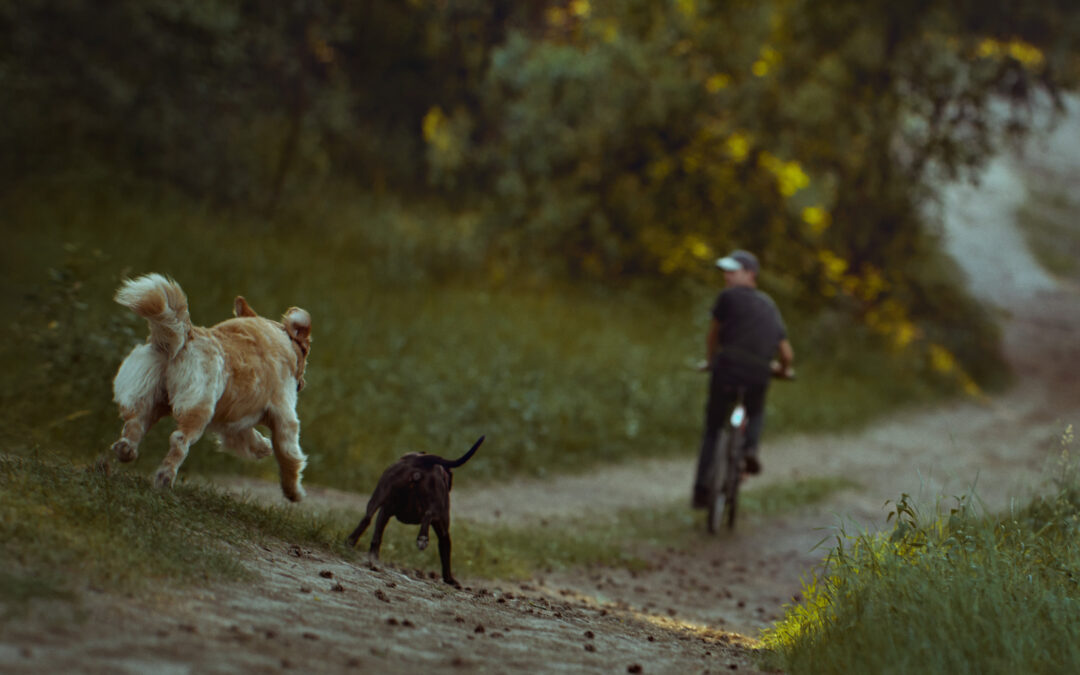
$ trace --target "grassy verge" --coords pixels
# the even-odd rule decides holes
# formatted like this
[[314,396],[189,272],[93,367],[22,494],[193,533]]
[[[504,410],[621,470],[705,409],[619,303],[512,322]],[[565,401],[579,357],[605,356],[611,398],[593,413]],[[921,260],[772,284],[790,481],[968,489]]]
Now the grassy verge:
[[841,542],[828,558],[824,570],[805,591],[806,603],[791,607],[784,620],[764,636],[767,665],[793,673],[1072,673],[1080,666],[1080,648],[1075,631],[1080,622],[1080,473],[1066,464],[1053,493],[1016,512],[992,517],[978,512],[969,499],[958,499],[955,508],[924,514],[904,497],[896,504],[896,526],[890,536],[862,534]]
[[[257,504],[208,487],[180,486],[171,491],[154,490],[147,479],[132,475],[106,476],[96,471],[34,458],[0,456],[0,535],[6,543],[0,558],[0,601],[6,617],[15,616],[33,599],[77,600],[82,589],[89,586],[117,592],[135,592],[214,581],[245,580],[251,576],[241,561],[253,544],[276,541],[315,547],[349,559],[359,559],[371,538],[368,532],[355,552],[342,543],[355,524],[357,513],[313,513]],[[519,528],[481,525],[458,519],[454,524],[455,568],[462,577],[524,579],[540,571],[589,565],[644,566],[639,554],[650,548],[689,548],[701,542],[703,526],[682,502],[657,509],[628,510],[603,523],[594,521]],[[831,479],[808,480],[746,492],[745,518],[772,515],[821,500],[851,484]],[[421,553],[415,547],[416,528],[394,523],[387,528],[381,558],[390,564],[432,572],[438,571],[437,545]]]
[[1076,221],[1077,205],[1065,194],[1029,185],[1030,196],[1028,202],[1017,212],[1017,221],[1033,254],[1046,270],[1057,276],[1080,281],[1080,229]]
[[0,537],[4,542],[2,557],[4,573],[0,578],[0,601],[13,607],[33,598],[68,598],[87,585],[113,591],[146,591],[160,584],[190,584],[210,579],[235,580],[249,577],[238,556],[252,544],[276,539],[332,547],[338,536],[327,524],[282,507],[264,507],[203,487],[180,486],[171,492],[152,489],[148,478],[131,474],[108,476],[96,471],[32,457],[0,456]]
[[[477,480],[584,470],[596,464],[647,456],[690,456],[698,443],[707,380],[686,366],[700,357],[714,288],[623,284],[617,288],[526,283],[510,274],[500,282],[483,276],[470,218],[369,196],[327,191],[267,222],[252,215],[210,209],[163,190],[131,181],[44,181],[9,193],[0,205],[10,244],[2,253],[0,307],[8,332],[0,347],[0,440],[10,452],[30,452],[37,447],[61,448],[73,461],[90,461],[114,441],[120,427],[111,397],[111,380],[123,356],[146,335],[146,324],[110,301],[122,276],[152,271],[170,274],[184,284],[196,324],[212,324],[229,316],[234,295],[243,293],[257,310],[274,317],[295,303],[314,316],[314,344],[299,408],[303,445],[311,457],[306,480],[345,489],[369,490],[383,469],[404,452],[420,450],[455,456],[482,433],[489,439],[469,468]],[[827,312],[809,316],[788,305],[786,314],[799,355],[800,382],[776,385],[769,400],[768,435],[859,427],[899,406],[938,399],[950,393],[931,384],[920,362],[890,353],[862,330]],[[181,473],[274,476],[273,462],[252,463],[212,451],[206,439],[195,446]],[[143,442],[141,460],[128,471],[149,475],[165,453],[171,421],[164,421]]]

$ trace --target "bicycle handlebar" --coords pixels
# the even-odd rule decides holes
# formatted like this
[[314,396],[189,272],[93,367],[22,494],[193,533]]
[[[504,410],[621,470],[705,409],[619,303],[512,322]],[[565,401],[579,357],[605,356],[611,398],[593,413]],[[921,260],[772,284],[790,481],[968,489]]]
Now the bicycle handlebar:
[[[779,361],[774,361],[770,363],[770,375],[774,379],[793,381],[797,379],[794,368],[791,368],[787,371],[781,371]],[[699,372],[709,372],[711,368],[710,364],[706,360],[701,360],[693,367]]]

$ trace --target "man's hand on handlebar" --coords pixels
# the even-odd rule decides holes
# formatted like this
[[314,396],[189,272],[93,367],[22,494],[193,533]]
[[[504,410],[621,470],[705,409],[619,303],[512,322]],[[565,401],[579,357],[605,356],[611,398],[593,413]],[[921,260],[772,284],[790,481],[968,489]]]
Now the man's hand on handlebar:
[[780,379],[786,379],[791,380],[795,379],[795,369],[790,365],[785,366],[778,360],[773,360],[770,365],[773,377]]

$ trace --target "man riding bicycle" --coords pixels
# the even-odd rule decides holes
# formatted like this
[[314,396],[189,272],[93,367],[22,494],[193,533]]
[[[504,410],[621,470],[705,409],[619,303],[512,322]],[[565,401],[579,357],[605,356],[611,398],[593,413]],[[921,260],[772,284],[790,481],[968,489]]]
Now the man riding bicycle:
[[758,446],[764,419],[765,396],[772,376],[792,377],[794,356],[782,317],[772,298],[757,288],[758,259],[745,250],[737,250],[717,261],[716,265],[724,272],[725,288],[714,303],[706,344],[706,359],[700,368],[711,372],[703,435],[693,492],[693,508],[707,508],[708,481],[712,468],[718,436],[742,389],[748,424],[744,448],[746,473],[757,474],[761,469]]

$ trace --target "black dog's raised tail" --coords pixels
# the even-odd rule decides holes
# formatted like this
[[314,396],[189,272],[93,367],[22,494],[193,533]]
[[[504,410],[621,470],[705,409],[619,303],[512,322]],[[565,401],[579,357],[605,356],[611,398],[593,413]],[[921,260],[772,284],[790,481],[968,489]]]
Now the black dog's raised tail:
[[472,456],[483,442],[486,436],[481,436],[474,444],[468,452],[456,460],[448,460],[432,456],[433,462],[431,463],[438,464],[449,469],[456,468],[467,462]]

